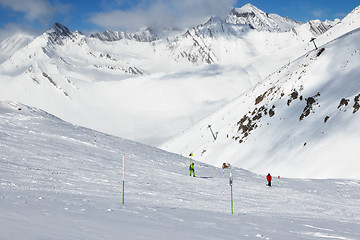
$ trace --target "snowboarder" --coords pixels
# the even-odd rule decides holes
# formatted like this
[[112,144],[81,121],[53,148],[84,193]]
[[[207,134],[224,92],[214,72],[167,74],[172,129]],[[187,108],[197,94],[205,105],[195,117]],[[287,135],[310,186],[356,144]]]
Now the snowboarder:
[[194,163],[191,163],[189,169],[190,171],[189,176],[193,175],[194,178],[195,176],[195,174]]
[[266,177],[268,182],[267,186],[271,187],[271,183],[272,177],[269,172],[268,175]]

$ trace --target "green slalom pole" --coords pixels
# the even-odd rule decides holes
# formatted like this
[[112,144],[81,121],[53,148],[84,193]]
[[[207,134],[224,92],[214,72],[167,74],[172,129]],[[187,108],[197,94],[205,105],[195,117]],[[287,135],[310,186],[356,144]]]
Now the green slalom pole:
[[230,171],[230,176],[229,183],[231,187],[231,212],[233,215],[233,194],[232,187],[233,179],[232,174]]
[[231,186],[231,211],[233,215],[233,198],[232,185]]
[[124,206],[124,186],[125,172],[125,157],[123,154],[123,189],[122,194],[123,192],[122,199],[122,203]]
[[122,201],[123,206],[124,204],[124,179],[123,181],[123,190]]

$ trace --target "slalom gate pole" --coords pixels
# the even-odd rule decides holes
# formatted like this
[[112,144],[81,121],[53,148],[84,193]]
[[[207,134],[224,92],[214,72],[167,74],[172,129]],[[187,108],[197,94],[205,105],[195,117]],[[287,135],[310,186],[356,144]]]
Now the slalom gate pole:
[[124,206],[124,186],[125,172],[125,157],[123,154],[123,189],[122,194],[123,192],[122,199],[122,203]]
[[232,172],[230,172],[229,185],[230,183],[231,191],[231,212],[233,215],[233,196],[232,185],[233,181]]
[[96,135],[96,131],[94,134],[95,138],[95,147],[97,144]]
[[231,212],[233,215],[233,197],[232,184],[231,187]]
[[339,196],[339,185],[337,185],[337,196]]

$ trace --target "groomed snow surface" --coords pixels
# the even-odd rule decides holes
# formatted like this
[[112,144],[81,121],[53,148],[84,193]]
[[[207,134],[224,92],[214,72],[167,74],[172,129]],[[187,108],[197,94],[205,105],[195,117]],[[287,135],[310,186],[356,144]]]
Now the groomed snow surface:
[[[195,161],[196,178],[190,177],[188,171],[189,159],[144,145],[97,132],[97,145],[94,144],[94,131],[67,123],[43,111],[12,102],[0,102],[0,239],[201,239],[360,239],[360,180],[335,180],[287,179],[274,176],[273,187],[266,187],[265,176],[253,174],[244,170],[235,168],[231,169],[233,177],[234,214],[231,214],[230,201],[229,169],[223,177],[222,168],[217,168]],[[122,204],[122,158],[125,154],[125,205]]]

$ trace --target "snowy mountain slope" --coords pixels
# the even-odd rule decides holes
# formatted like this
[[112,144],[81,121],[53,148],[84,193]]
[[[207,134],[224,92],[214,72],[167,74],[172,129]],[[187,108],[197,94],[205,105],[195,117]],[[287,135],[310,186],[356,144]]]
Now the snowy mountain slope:
[[276,14],[267,14],[251,4],[247,4],[240,8],[233,8],[228,17],[227,15],[226,21],[227,23],[236,24],[246,24],[250,26],[250,27],[259,31],[267,31],[274,32],[272,31],[281,32],[288,31],[297,26],[301,25],[301,23],[296,21],[290,20],[292,19],[282,17]]
[[[160,125],[164,122],[154,122],[150,114],[141,121],[146,111],[151,113],[151,109],[140,112],[144,107],[143,102],[140,98],[147,95],[149,91],[149,85],[129,89],[125,86],[139,86],[145,80],[137,80],[132,84],[125,83],[123,88],[120,80],[127,79],[131,82],[130,76],[141,76],[145,70],[135,67],[141,62],[145,68],[151,67],[150,72],[163,71],[168,72],[170,63],[162,58],[161,52],[156,58],[150,59],[144,56],[153,56],[154,47],[148,43],[131,42],[131,48],[128,41],[108,42],[103,42],[98,39],[88,38],[78,32],[71,32],[64,26],[57,24],[53,28],[16,53],[7,61],[1,65],[2,78],[1,99],[15,99],[41,108],[75,123],[95,128],[99,127],[99,122],[110,120],[115,123],[111,126],[104,124],[100,124],[101,130],[111,133],[121,135],[126,133],[129,138],[145,140],[150,136],[141,136],[156,124]],[[139,112],[124,113],[129,106],[128,95],[136,99],[131,109],[138,109]],[[224,100],[223,96],[199,100],[204,101],[214,102],[220,100],[220,105]],[[129,122],[132,129],[136,128],[140,129],[138,134],[135,130],[127,134]],[[104,84],[109,91],[100,91],[98,85]],[[156,107],[157,99],[151,98],[152,108]],[[179,96],[183,98],[184,93],[180,92],[175,95],[175,100]],[[107,110],[107,116],[97,114]],[[235,90],[230,98],[236,96]],[[161,96],[161,90],[155,94]],[[176,103],[172,101],[172,106],[176,107]],[[126,94],[119,96],[119,91]],[[199,110],[201,118],[204,114]],[[153,65],[154,60],[159,65]],[[112,96],[108,96],[111,90]],[[117,118],[113,119],[115,113]],[[189,84],[184,82],[184,86]],[[164,74],[159,77],[163,78]]]
[[310,22],[303,24],[299,22],[273,14],[267,14],[250,4],[244,5],[244,7],[232,10],[226,18],[212,17],[206,22],[188,30],[183,36],[183,41],[179,40],[171,45],[180,60],[185,56],[187,60],[195,63],[204,62],[211,64],[217,63],[236,64],[243,66],[254,58],[267,57],[270,55],[277,55],[279,50],[285,60],[281,61],[272,61],[272,59],[267,59],[268,62],[274,62],[273,67],[270,71],[264,71],[258,66],[254,66],[262,77],[262,79],[280,67],[309,50],[312,46],[308,43],[311,38],[316,37],[324,33],[337,23],[329,21],[323,23],[319,20]]
[[[230,190],[227,170],[223,178],[222,170],[195,161],[196,178],[188,176],[189,159],[144,145],[101,133],[97,133],[97,146],[94,145],[94,130],[84,128],[64,122],[52,115],[34,108],[12,102],[0,102],[0,229],[0,239],[153,239],[185,239],[189,238],[204,239],[312,239],[321,237],[327,239],[358,239],[360,235],[359,181],[343,180],[275,179],[271,189],[265,186],[265,178],[240,169],[232,169],[234,180],[233,184],[234,214],[230,212]],[[125,154],[125,205],[122,205],[122,158]]]
[[95,33],[90,35],[90,37],[95,38],[106,41],[118,41],[123,39],[134,40],[141,42],[151,42],[163,39],[173,39],[184,31],[183,29],[161,27],[157,28],[146,27],[146,28],[140,30],[132,34],[120,31],[112,31],[108,30],[103,32],[104,33]]
[[43,70],[39,72],[24,73],[23,77],[16,78],[4,77],[0,78],[0,95],[2,99],[15,99],[41,108],[59,116],[70,122],[92,127],[105,132],[157,145],[203,118],[236,96],[247,88],[252,86],[257,79],[244,70],[240,68],[213,65],[199,68],[195,74],[192,70],[180,72],[165,73],[121,80],[103,78],[107,76],[96,72],[91,75],[94,79],[83,78],[86,74],[86,70],[77,69],[77,72],[70,72],[59,69],[54,65],[41,66]]
[[[176,35],[177,30],[170,29],[144,29],[132,35],[109,31],[97,37],[88,37],[77,31],[72,31],[57,22],[54,27],[11,55],[9,59],[0,65],[0,99],[17,101],[41,108],[69,122],[156,146],[169,139],[218,109],[279,68],[312,49],[313,45],[308,40],[315,36],[308,24],[295,32],[286,30],[292,21],[279,17],[275,21],[273,15],[263,13],[261,20],[274,21],[282,28],[280,32],[259,31],[249,28],[250,23],[242,24],[230,23],[225,20],[214,17],[204,24],[188,29],[185,33]],[[332,40],[332,35],[328,35],[325,42]]]
[[[346,17],[341,20],[337,19],[333,22],[326,21],[322,23],[317,20],[309,22],[311,31],[316,32],[322,32],[324,33],[318,36],[314,36],[316,37],[315,43],[320,46],[325,44],[339,37],[360,27],[360,6],[349,13]],[[296,33],[296,31],[302,31],[302,36],[306,35],[308,27],[307,28],[305,24],[294,29]],[[308,38],[310,37],[312,36],[308,36]],[[328,27],[333,26],[330,28]]]
[[[39,37],[25,48],[15,54],[7,61],[1,65],[2,79],[1,98],[18,100],[51,112],[71,122],[95,128],[110,133],[154,144],[158,144],[180,132],[233,98],[259,80],[257,73],[250,73],[237,66],[211,66],[197,67],[197,73],[192,74],[187,63],[172,63],[166,60],[168,53],[160,46],[155,45],[149,49],[150,44],[133,41],[130,48],[128,40],[104,43],[97,39],[90,39],[83,36],[79,33],[73,33],[72,38],[57,33],[57,28]],[[164,112],[157,106],[166,104],[165,109],[171,109],[171,114]],[[158,59],[140,57],[142,55],[151,56],[154,49]],[[106,119],[114,123],[110,125],[101,124]],[[130,78],[128,77],[144,74],[142,78]],[[165,72],[158,74],[145,74],[158,71]],[[96,113],[105,111],[107,116]],[[185,102],[179,99],[197,100]],[[181,70],[181,65],[188,67]],[[159,86],[157,89],[151,86]],[[164,96],[170,97],[164,100]],[[129,101],[131,97],[135,101]],[[129,103],[135,104],[129,107]],[[58,42],[63,44],[53,44]]]
[[[360,174],[357,167],[359,152],[357,145],[360,140],[359,118],[360,90],[359,80],[360,72],[360,51],[359,47],[360,29],[352,31],[288,64],[271,75],[262,82],[211,116],[203,120],[180,136],[164,144],[162,148],[173,152],[185,154],[192,151],[202,161],[217,166],[221,166],[223,162],[228,162],[235,166],[259,173],[274,172],[289,177],[342,178],[359,178]],[[215,142],[208,128],[211,123],[213,131],[219,132]]]
[[34,39],[34,36],[24,33],[15,33],[10,36],[4,36],[0,37],[1,42],[0,43],[0,63],[4,62],[6,60],[14,53],[25,46]]
[[357,7],[346,16],[342,21],[345,25],[347,25],[348,30],[350,29],[354,29],[360,27],[359,21],[360,17],[360,5]]

